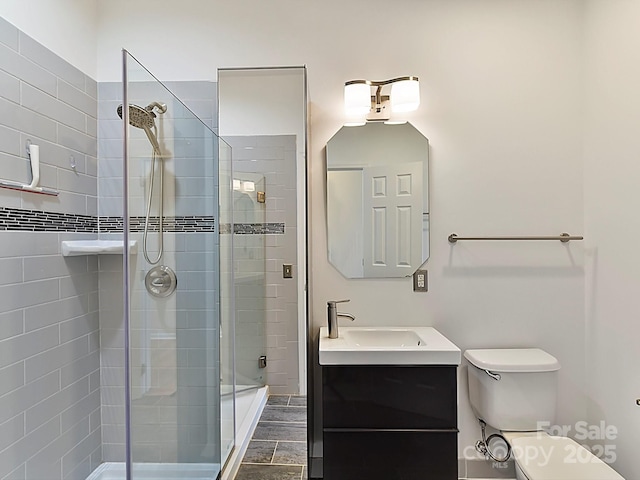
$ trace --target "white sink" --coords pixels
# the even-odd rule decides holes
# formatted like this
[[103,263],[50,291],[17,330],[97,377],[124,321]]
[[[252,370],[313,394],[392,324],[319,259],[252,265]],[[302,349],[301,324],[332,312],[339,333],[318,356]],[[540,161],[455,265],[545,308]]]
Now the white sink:
[[419,346],[425,343],[415,331],[411,330],[375,329],[368,329],[364,328],[347,330],[346,327],[342,333],[347,343],[356,347],[412,347]]
[[319,361],[321,365],[459,365],[461,361],[461,350],[433,327],[340,327],[338,339],[329,339],[327,327],[321,327],[319,342]]

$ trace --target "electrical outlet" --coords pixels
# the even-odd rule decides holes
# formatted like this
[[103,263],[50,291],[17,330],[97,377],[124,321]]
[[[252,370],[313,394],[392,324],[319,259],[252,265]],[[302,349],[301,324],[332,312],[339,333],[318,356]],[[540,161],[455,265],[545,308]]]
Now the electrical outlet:
[[414,292],[428,292],[428,281],[427,270],[416,270],[413,276],[413,288]]

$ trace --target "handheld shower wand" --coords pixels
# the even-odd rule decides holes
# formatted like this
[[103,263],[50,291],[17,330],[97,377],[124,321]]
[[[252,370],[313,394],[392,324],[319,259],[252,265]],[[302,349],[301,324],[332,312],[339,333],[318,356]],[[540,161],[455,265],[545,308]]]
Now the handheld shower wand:
[[[159,231],[158,254],[156,259],[152,260],[149,256],[147,246],[147,242],[149,227],[156,166],[156,159],[162,155],[157,137],[154,132],[156,129],[155,121],[156,115],[153,110],[155,109],[162,114],[166,113],[167,109],[167,105],[157,102],[152,102],[146,108],[131,104],[129,106],[129,121],[130,125],[143,130],[152,145],[153,150],[151,167],[149,175],[149,185],[143,239],[143,254],[148,263],[155,265],[160,261],[163,253],[163,204],[164,162],[160,161],[159,166],[159,180],[160,186],[158,211],[159,221]],[[121,104],[116,110],[121,119],[123,107]]]

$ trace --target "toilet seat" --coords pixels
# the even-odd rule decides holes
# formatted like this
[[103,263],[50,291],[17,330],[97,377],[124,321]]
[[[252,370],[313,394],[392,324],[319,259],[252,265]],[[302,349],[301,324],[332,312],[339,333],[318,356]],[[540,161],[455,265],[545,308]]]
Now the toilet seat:
[[527,433],[503,432],[512,447],[516,465],[529,480],[625,480],[618,473],[584,447],[573,440],[566,437],[552,437],[543,432]]

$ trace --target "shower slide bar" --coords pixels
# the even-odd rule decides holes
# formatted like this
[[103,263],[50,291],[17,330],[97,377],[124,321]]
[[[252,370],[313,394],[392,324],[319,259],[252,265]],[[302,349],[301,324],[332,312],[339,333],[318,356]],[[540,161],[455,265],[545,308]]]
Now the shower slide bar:
[[576,236],[565,233],[555,236],[511,236],[489,237],[460,237],[455,233],[449,234],[448,241],[454,245],[457,241],[478,240],[487,240],[491,241],[498,240],[516,240],[514,241],[524,240],[541,241],[552,240],[559,241],[563,243],[566,243],[572,240],[583,240],[584,236]]

